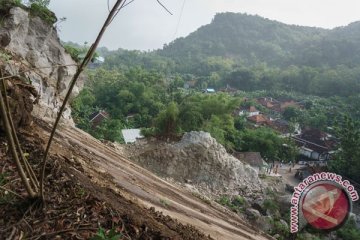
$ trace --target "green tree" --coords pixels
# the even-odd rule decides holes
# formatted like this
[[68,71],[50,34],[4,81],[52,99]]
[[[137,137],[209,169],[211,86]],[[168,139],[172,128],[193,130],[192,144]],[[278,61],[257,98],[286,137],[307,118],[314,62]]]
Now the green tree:
[[103,121],[102,121],[100,125],[99,125],[94,128],[90,128],[89,133],[95,137],[99,139],[108,140],[114,142],[124,143],[123,138],[121,132],[122,129],[126,128],[126,126],[124,123],[117,119],[107,119]]
[[95,104],[96,99],[94,95],[90,89],[86,88],[80,92],[80,93],[71,103],[72,111],[72,115],[77,126],[78,127],[86,131],[90,131],[90,124],[89,119],[88,119],[91,114],[97,110],[94,104]]
[[340,142],[340,147],[338,151],[330,162],[329,165],[330,169],[337,173],[348,177],[360,183],[360,174],[359,176],[360,168],[360,122],[356,121],[349,117],[344,117],[341,123],[338,124],[337,131],[337,136]]
[[173,137],[177,135],[180,131],[179,124],[179,110],[177,104],[173,102],[171,102],[165,110],[159,113],[155,120],[155,130],[157,135],[165,137]]
[[28,0],[30,4],[36,4],[42,7],[48,8],[47,7],[49,6],[50,2],[50,0]]
[[296,121],[301,115],[300,109],[298,107],[291,106],[287,107],[284,111],[283,114],[284,119],[289,120],[287,121],[293,120],[291,121]]
[[288,144],[287,140],[280,137],[272,130],[267,128],[259,128],[255,129],[247,129],[241,133],[241,141],[242,145],[241,145],[239,150],[244,151],[249,151],[260,152],[262,156],[271,160],[287,160],[281,158],[286,158],[286,155],[283,153],[284,149],[284,144]]
[[233,150],[235,147],[233,140],[233,134],[235,130],[234,127],[234,121],[232,116],[228,114],[227,114],[220,116],[216,115],[212,115],[212,117],[203,124],[202,130],[203,130],[210,133],[212,137],[213,137],[220,143],[228,150]]

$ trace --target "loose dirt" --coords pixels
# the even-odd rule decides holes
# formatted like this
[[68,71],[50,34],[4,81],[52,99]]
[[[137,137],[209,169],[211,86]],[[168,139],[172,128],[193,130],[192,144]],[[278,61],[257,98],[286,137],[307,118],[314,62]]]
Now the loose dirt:
[[[87,175],[93,182],[105,188],[110,189],[115,193],[130,201],[150,210],[155,215],[157,220],[162,220],[157,216],[160,211],[163,215],[171,216],[163,219],[164,224],[170,222],[167,220],[174,219],[183,224],[192,226],[215,239],[271,239],[271,237],[252,227],[237,215],[227,211],[217,204],[205,202],[184,189],[167,182],[148,171],[127,160],[123,153],[117,149],[103,144],[86,133],[78,129],[61,126],[58,130],[51,153],[57,156]],[[46,139],[49,132],[50,126],[43,122],[39,121],[37,130],[39,135]],[[180,229],[177,227],[169,227],[176,231]],[[195,239],[201,239],[196,237],[188,237]],[[186,238],[187,234],[181,236]]]
[[[108,230],[112,229],[121,234],[122,239],[211,239],[190,225],[185,225],[152,209],[147,209],[125,198],[111,189],[94,183],[82,170],[80,165],[69,164],[61,154],[51,155],[47,170],[47,179],[45,189],[46,199],[44,203],[37,199],[27,200],[27,194],[22,185],[13,162],[5,153],[7,149],[5,138],[0,138],[0,223],[0,239],[89,239],[97,233],[100,227]],[[27,156],[37,175],[39,175],[40,164],[43,154],[44,139],[37,132],[41,130],[34,125],[30,132],[22,130],[19,135],[23,149]],[[103,182],[108,181],[104,178]]]
[[[0,175],[4,181],[0,185],[0,239],[88,239],[99,231],[99,227],[109,230],[113,229],[122,234],[123,239],[263,239],[273,239],[249,225],[239,216],[226,210],[215,203],[204,201],[179,186],[174,185],[167,182],[148,171],[127,160],[120,150],[102,143],[81,130],[62,126],[58,130],[51,150],[49,163],[47,167],[45,192],[46,196],[45,209],[40,201],[35,201],[24,200],[26,193],[17,174],[16,169],[9,156],[5,154],[6,150],[5,139],[0,139]],[[30,129],[20,131],[19,135],[21,143],[28,156],[29,161],[38,175],[44,147],[47,141],[51,125],[36,119]],[[14,194],[6,190],[14,191]]]

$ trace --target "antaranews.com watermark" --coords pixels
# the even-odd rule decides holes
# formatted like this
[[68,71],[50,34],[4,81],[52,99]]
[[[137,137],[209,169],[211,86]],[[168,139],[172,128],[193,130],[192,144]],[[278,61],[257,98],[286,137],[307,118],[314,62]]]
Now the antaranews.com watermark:
[[351,202],[359,200],[359,196],[353,185],[352,186],[348,180],[343,180],[341,175],[329,172],[324,172],[320,173],[317,173],[306,178],[294,188],[294,192],[291,199],[290,222],[290,232],[294,233],[299,231],[300,220],[304,220],[315,228],[329,230],[342,225],[346,220],[351,210]]

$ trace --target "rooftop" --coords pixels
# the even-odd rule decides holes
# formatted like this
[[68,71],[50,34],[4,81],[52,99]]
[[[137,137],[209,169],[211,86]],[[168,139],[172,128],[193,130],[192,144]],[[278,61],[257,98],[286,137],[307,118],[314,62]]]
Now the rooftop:
[[143,138],[143,135],[141,135],[141,130],[139,129],[124,129],[122,130],[121,130],[124,140],[126,144],[135,142],[138,138]]

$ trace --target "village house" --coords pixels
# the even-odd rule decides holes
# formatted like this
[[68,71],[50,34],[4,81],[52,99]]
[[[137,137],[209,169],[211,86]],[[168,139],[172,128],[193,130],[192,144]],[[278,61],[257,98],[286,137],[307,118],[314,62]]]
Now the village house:
[[105,111],[104,110],[100,110],[96,112],[95,112],[89,116],[89,122],[90,122],[92,127],[95,128],[103,122],[104,120],[109,118],[109,114]]
[[215,89],[211,88],[206,88],[208,89],[203,89],[202,92],[205,93],[211,93],[209,94],[214,93],[216,92]]
[[291,99],[285,99],[280,101],[275,99],[271,97],[263,97],[257,99],[257,102],[268,109],[274,112],[280,113],[285,111],[286,108],[291,106],[294,107],[302,108],[302,105],[295,101]]
[[230,94],[230,95],[236,93],[238,90],[234,88],[232,88],[228,85],[227,84],[226,88],[222,88],[218,90],[221,92],[224,92]]
[[268,122],[268,126],[274,130],[278,132],[284,136],[291,136],[289,135],[294,134],[296,135],[301,134],[301,129],[299,124],[297,123],[295,123],[292,127],[289,122],[283,119],[277,118],[279,119],[274,119],[274,120],[270,118],[271,121]]
[[284,112],[286,108],[291,107],[301,108],[301,105],[300,105],[296,102],[293,100],[287,100],[280,102],[280,105],[278,106],[278,110],[281,112]]
[[257,108],[253,106],[249,106],[247,107],[241,107],[236,110],[236,115],[241,116],[245,116],[250,117],[255,116],[260,114],[260,111],[256,109]]
[[260,114],[256,115],[247,117],[247,120],[257,125],[258,126],[263,125],[263,126],[268,124],[270,121],[271,120],[266,117],[266,116],[262,114]]
[[271,97],[260,97],[262,98],[258,98],[257,101],[258,103],[267,108],[270,109],[275,108],[273,107],[279,104],[279,103],[280,102],[275,99]]
[[184,83],[183,87],[186,89],[194,88],[196,84],[196,80],[191,80],[193,81],[188,81]]
[[281,119],[275,119],[275,120],[268,122],[268,126],[274,130],[282,134],[287,134],[291,132],[291,128],[289,122],[285,120]]
[[292,136],[292,138],[299,148],[299,161],[310,163],[324,163],[329,160],[336,147],[337,142],[332,136],[328,134],[317,129],[308,128],[303,130],[301,134]]

